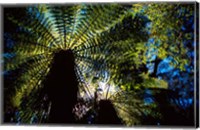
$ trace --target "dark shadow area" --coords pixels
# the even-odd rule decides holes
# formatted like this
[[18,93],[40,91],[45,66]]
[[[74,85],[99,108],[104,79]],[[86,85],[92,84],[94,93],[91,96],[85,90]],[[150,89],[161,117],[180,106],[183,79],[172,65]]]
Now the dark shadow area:
[[[160,110],[160,113],[162,113],[162,119],[160,121],[160,125],[167,126],[194,126],[194,106],[189,106],[189,107],[184,109],[184,108],[180,106],[181,102],[182,102],[180,97],[177,93],[177,92],[166,90],[167,91],[162,91],[156,94],[155,97],[155,98],[159,105],[158,106]],[[170,103],[170,98],[171,100],[175,100],[179,103],[175,104]]]
[[121,120],[118,116],[116,111],[113,105],[110,100],[101,100],[99,103],[99,108],[97,120],[97,124],[102,124],[102,125],[106,124],[109,125],[116,124],[114,125],[118,124],[122,124]]
[[52,102],[49,118],[49,123],[72,123],[74,122],[74,118],[72,112],[72,110],[77,101],[78,83],[75,72],[74,67],[74,58],[73,53],[70,49],[66,51],[61,51],[55,54],[53,63],[52,64],[51,68],[46,80],[45,81],[44,86],[47,93],[51,102]]

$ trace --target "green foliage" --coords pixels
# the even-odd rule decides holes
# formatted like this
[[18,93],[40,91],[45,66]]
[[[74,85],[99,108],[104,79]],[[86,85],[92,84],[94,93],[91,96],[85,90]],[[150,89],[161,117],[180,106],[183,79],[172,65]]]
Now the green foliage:
[[156,56],[157,54],[158,58],[162,59],[166,58],[170,56],[176,59],[177,63],[173,63],[173,66],[182,69],[180,70],[184,70],[184,66],[189,64],[188,63],[189,59],[187,56],[184,56],[188,50],[184,45],[184,40],[189,40],[193,41],[194,38],[193,38],[191,33],[188,33],[181,29],[185,26],[184,20],[186,19],[186,20],[190,19],[193,15],[194,11],[194,5],[192,4],[184,4],[178,3],[174,4],[162,3],[148,3],[150,4],[146,4],[143,8],[144,11],[142,12],[143,14],[148,16],[148,17],[151,21],[150,34],[150,38],[154,39],[154,43],[152,43],[151,49],[154,48],[157,50]]
[[[21,7],[18,9],[8,8],[4,10],[5,14],[5,28],[4,32],[9,34],[14,42],[13,48],[5,48],[5,53],[14,53],[16,56],[3,58],[5,71],[14,71],[19,69],[19,74],[15,80],[8,80],[14,83],[10,86],[5,86],[7,95],[11,101],[13,106],[21,107],[24,95],[28,95],[32,99],[28,101],[28,105],[23,114],[24,123],[28,121],[33,112],[32,110],[35,105],[39,103],[40,99],[37,94],[44,88],[42,82],[48,73],[55,52],[69,49],[73,50],[75,57],[77,77],[79,78],[81,95],[88,94],[92,94],[98,87],[98,82],[105,82],[115,89],[120,91],[112,97],[112,93],[108,93],[118,110],[119,114],[128,125],[141,124],[140,117],[150,115],[155,118],[160,118],[160,114],[157,110],[157,104],[145,105],[143,99],[144,89],[151,88],[160,88],[167,89],[168,85],[166,81],[158,79],[157,77],[151,77],[146,66],[147,62],[149,62],[149,58],[155,55],[162,60],[170,56],[176,61],[171,64],[175,67],[184,70],[189,61],[188,57],[185,55],[188,50],[184,46],[184,39],[193,40],[193,35],[180,29],[184,24],[184,19],[190,19],[194,9],[191,5],[159,3],[138,3],[133,5],[113,4],[85,4],[63,5],[51,5],[49,4],[33,5],[26,7]],[[155,49],[155,54],[146,54],[149,49]],[[155,40],[147,47],[148,39],[153,39]],[[145,26],[150,23],[150,28]],[[20,17],[16,14],[20,11]]]
[[161,114],[159,112],[157,108],[157,104],[155,103],[149,104],[145,104],[143,100],[144,98],[143,96],[145,92],[144,90],[140,91],[122,91],[124,90],[117,92],[116,94],[111,97],[111,99],[113,102],[115,106],[120,117],[122,118],[126,125],[130,126],[137,125],[142,125],[141,119],[148,116],[151,116],[155,118],[160,119],[161,118]]

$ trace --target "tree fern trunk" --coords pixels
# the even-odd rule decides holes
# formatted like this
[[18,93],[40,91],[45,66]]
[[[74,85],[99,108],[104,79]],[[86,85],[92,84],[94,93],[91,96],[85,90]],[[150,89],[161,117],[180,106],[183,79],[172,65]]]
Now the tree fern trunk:
[[72,110],[77,100],[78,84],[74,68],[74,58],[73,53],[70,49],[66,51],[61,51],[55,54],[53,63],[52,64],[49,74],[46,79],[44,86],[46,89],[47,93],[49,96],[50,100],[52,103],[52,105],[49,118],[49,122],[52,123],[73,123],[74,121]]

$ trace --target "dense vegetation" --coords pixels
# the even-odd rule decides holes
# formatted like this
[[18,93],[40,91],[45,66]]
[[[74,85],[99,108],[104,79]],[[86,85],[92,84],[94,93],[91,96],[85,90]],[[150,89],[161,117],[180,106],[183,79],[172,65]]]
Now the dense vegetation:
[[[197,26],[195,20],[195,3],[151,3],[117,4],[84,4],[62,5],[33,5],[21,7],[4,7],[4,29],[3,34],[4,42],[3,63],[4,67],[3,71],[4,83],[4,122],[27,123],[47,123],[51,118],[49,114],[52,109],[52,102],[58,102],[58,96],[63,92],[58,86],[74,87],[78,86],[78,95],[74,94],[73,99],[77,102],[73,110],[75,121],[72,123],[95,124],[111,124],[115,122],[129,126],[136,125],[182,125],[194,126],[194,96],[195,86],[194,75],[199,72],[195,69],[196,55],[195,27]],[[63,58],[65,62],[60,62],[55,66],[55,56],[64,50],[68,56],[73,54],[72,58]],[[113,114],[116,119],[108,119],[112,122],[102,122],[109,118],[101,115]],[[66,103],[60,98],[61,104],[57,104],[59,107]],[[52,99],[50,93],[58,93],[53,95],[56,99]],[[69,96],[64,96],[67,100],[73,100]],[[59,79],[68,77],[65,82]],[[50,85],[52,89],[51,92],[47,90]],[[51,69],[55,68],[55,72]],[[69,74],[62,74],[65,72]]]

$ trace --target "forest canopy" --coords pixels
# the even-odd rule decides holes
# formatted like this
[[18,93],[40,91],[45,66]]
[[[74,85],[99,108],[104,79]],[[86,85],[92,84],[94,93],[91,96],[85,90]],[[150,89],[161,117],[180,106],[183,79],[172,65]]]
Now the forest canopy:
[[[196,48],[197,47],[195,27],[198,28],[196,20],[196,3],[180,3],[132,3],[83,4],[69,4],[63,5],[44,4],[10,7],[3,7],[4,24],[3,37],[3,56],[1,60],[3,64],[4,92],[4,111],[6,122],[10,122],[6,113],[14,108],[20,113],[18,117],[13,118],[12,122],[19,123],[29,123],[35,114],[41,120],[36,123],[42,123],[44,109],[41,105],[46,93],[44,82],[50,72],[54,59],[54,55],[63,50],[71,50],[74,56],[74,65],[77,81],[78,79],[78,98],[91,103],[96,98],[95,93],[99,93],[99,99],[110,100],[116,110],[117,114],[124,124],[128,126],[139,125],[183,125],[194,126],[194,104],[195,78],[196,72],[195,64],[199,62],[196,58],[197,53]],[[89,104],[88,109],[95,110],[94,106]],[[47,103],[51,106],[51,100]],[[66,64],[71,63],[70,59]],[[69,84],[66,81],[66,88]],[[54,89],[58,88],[56,85]]]

